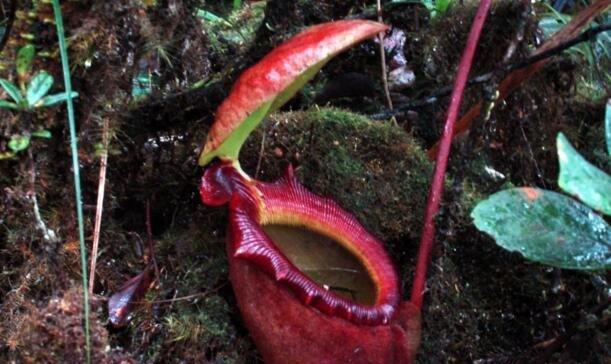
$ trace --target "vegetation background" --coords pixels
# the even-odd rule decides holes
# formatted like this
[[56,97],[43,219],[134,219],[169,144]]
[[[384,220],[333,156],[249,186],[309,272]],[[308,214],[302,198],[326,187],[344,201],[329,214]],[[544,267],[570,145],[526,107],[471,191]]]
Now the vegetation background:
[[[199,201],[197,155],[217,108],[239,73],[284,40],[309,25],[349,17],[376,18],[375,2],[358,0],[179,1],[131,0],[105,1],[65,0],[62,4],[76,111],[86,242],[89,250],[94,239],[100,239],[91,302],[92,361],[98,363],[257,363],[261,361],[240,320],[229,283],[224,248],[225,210],[205,207]],[[423,338],[418,363],[608,363],[611,353],[609,272],[581,273],[546,267],[505,251],[475,229],[469,215],[476,202],[505,187],[529,185],[557,190],[558,163],[554,141],[561,130],[587,159],[609,174],[611,165],[605,149],[603,123],[605,103],[609,95],[609,31],[552,58],[545,67],[473,126],[471,132],[455,141],[423,315]],[[438,140],[448,99],[441,96],[429,101],[428,96],[451,84],[476,6],[476,1],[393,1],[383,3],[384,21],[394,27],[384,42],[392,103],[405,111],[393,118],[379,116],[388,110],[380,67],[379,44],[367,42],[334,59],[285,109],[269,118],[250,138],[241,156],[244,170],[264,180],[274,180],[292,162],[301,181],[313,191],[333,197],[385,242],[404,278],[404,291],[409,291],[432,165],[424,152]],[[0,103],[0,362],[29,363],[83,362],[85,349],[82,321],[82,294],[78,231],[65,99],[12,107]],[[471,75],[492,74],[492,78],[468,88],[463,110],[479,100],[492,100],[505,65],[525,59],[538,45],[588,5],[589,1],[496,1],[487,21]],[[64,92],[54,15],[50,3],[40,0],[1,1],[0,76],[23,91],[41,71],[53,78],[40,99]],[[134,303],[121,328],[108,324],[107,301],[128,279],[151,269],[155,261],[153,286]],[[31,65],[19,63],[22,48],[34,46]],[[95,215],[103,205],[100,233],[95,233]],[[609,24],[609,11],[596,17],[596,24]],[[103,202],[98,202],[99,181],[105,182]],[[11,95],[3,88],[0,98],[8,102]]]

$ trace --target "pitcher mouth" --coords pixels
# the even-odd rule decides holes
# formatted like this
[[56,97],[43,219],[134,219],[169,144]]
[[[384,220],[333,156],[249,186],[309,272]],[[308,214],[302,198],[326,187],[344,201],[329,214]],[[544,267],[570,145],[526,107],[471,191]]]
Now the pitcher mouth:
[[378,294],[376,285],[362,262],[334,239],[309,229],[302,225],[298,226],[279,224],[269,224],[261,226],[263,230],[281,252],[296,268],[321,287],[344,298],[363,305],[374,305]]
[[[359,324],[376,325],[389,323],[399,302],[398,276],[380,241],[372,235],[350,214],[333,201],[311,193],[297,181],[290,166],[285,175],[275,183],[266,183],[249,179],[228,163],[218,163],[207,169],[202,180],[200,192],[205,203],[218,205],[230,200],[230,252],[235,258],[247,260],[267,273],[280,284],[288,288],[303,303],[331,316],[336,316]],[[308,249],[322,249],[317,259],[311,259],[305,255]],[[330,255],[322,263],[318,258],[322,255]],[[307,268],[323,270],[325,275]],[[302,240],[299,247],[294,240]],[[335,277],[331,272],[337,268]],[[318,260],[314,266],[308,264]]]

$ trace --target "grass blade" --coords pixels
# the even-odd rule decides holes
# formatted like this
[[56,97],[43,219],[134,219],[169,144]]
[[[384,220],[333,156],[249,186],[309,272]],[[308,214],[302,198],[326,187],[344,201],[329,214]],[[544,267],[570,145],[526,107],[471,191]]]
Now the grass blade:
[[[84,325],[86,352],[86,363],[91,364],[91,344],[89,314],[90,309],[88,289],[87,288],[87,254],[84,239],[84,230],[80,179],[77,141],[75,122],[73,99],[70,97],[66,99],[70,136],[70,140],[74,178],[74,183],[78,224],[79,242],[80,248],[83,295]],[[52,0],[53,9],[57,31],[64,83],[65,93],[70,96],[72,91],[66,42],[64,32],[63,22],[59,0]]]

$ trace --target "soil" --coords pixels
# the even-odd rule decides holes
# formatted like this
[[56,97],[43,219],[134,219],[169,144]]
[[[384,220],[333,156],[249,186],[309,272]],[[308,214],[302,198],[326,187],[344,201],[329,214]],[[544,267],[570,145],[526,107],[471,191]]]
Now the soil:
[[[91,251],[101,155],[108,152],[100,241],[91,306],[92,361],[98,363],[262,363],[242,323],[227,275],[225,248],[226,210],[203,206],[196,191],[202,171],[196,160],[217,108],[237,76],[275,46],[308,25],[349,17],[376,17],[371,1],[292,0],[246,1],[234,12],[231,1],[71,1],[62,2],[75,99],[87,251]],[[454,143],[428,283],[423,316],[423,337],[417,363],[611,363],[610,272],[583,273],[546,267],[505,251],[473,226],[469,213],[478,201],[503,187],[528,185],[557,189],[556,134],[561,130],[589,160],[609,173],[611,164],[606,156],[602,124],[608,85],[600,93],[586,92],[601,73],[583,58],[569,52],[558,56],[490,112],[490,118]],[[332,197],[384,241],[400,272],[405,298],[409,293],[432,166],[425,153],[440,136],[447,97],[387,121],[367,117],[386,109],[377,43],[369,40],[332,60],[284,109],[270,116],[250,137],[240,156],[244,171],[265,181],[278,179],[290,162],[302,184],[316,193]],[[0,153],[10,151],[9,140],[44,129],[53,135],[49,139],[32,137],[29,147],[0,162],[0,363],[74,363],[84,361],[80,254],[66,107],[58,105],[26,111],[0,109]],[[451,83],[475,9],[471,2],[456,2],[448,12],[433,17],[422,5],[398,2],[385,8],[384,20],[407,35],[404,49],[387,49],[387,59],[402,51],[416,79],[411,87],[391,92],[396,106],[419,99]],[[37,51],[29,76],[44,69],[55,78],[51,93],[63,91],[61,67],[51,5],[45,1],[23,0],[12,13],[9,0],[4,0],[0,13],[13,20],[0,55],[0,77],[19,84],[15,63],[19,48],[32,43]],[[496,2],[485,27],[472,74],[496,72],[519,27],[525,34],[515,49],[514,60],[525,58],[542,37],[536,22],[547,13],[543,4],[525,13],[520,2]],[[151,268],[155,277],[130,308],[123,327],[109,324],[107,301],[127,280]],[[464,109],[494,92],[494,81],[470,87],[463,102]],[[575,14],[581,7],[575,4],[564,11]],[[599,62],[602,69],[610,64],[607,57]]]

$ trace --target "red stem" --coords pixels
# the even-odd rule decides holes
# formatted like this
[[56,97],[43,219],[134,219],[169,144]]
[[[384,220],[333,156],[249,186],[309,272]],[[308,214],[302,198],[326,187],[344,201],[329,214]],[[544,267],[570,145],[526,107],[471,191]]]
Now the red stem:
[[435,224],[434,219],[438,212],[443,193],[444,181],[452,139],[455,122],[458,116],[460,105],[480,35],[492,0],[481,0],[478,10],[472,24],[469,36],[458,68],[450,103],[448,110],[439,150],[437,157],[433,178],[428,197],[427,208],[425,213],[423,230],[422,232],[418,258],[412,290],[411,301],[417,308],[421,310],[423,299],[426,276],[435,234]]

